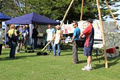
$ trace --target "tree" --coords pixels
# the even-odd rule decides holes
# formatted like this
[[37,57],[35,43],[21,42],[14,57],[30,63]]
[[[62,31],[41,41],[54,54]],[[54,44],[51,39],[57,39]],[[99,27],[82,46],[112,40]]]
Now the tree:
[[[32,12],[34,12],[48,17],[52,19],[58,20],[62,20],[63,17],[71,1],[71,0],[3,0],[2,6],[3,5],[0,11],[1,11],[6,14],[13,17],[25,14]],[[98,13],[96,4],[96,0],[85,0],[84,3],[83,15],[83,19],[91,18],[95,19],[93,18],[98,18]],[[67,16],[66,20],[69,20],[70,22],[74,20],[78,20],[80,19],[81,5],[81,0],[75,0],[75,1],[72,6]],[[109,13],[104,7],[106,7],[104,1],[105,0],[100,0],[100,3],[102,7],[101,10],[102,16],[103,16]],[[108,0],[109,2],[109,4],[111,4],[115,1]],[[16,2],[20,4],[18,5],[14,2],[16,1],[18,1]]]
[[20,7],[16,4],[15,4],[14,0],[3,0],[1,6],[2,6],[0,10],[0,12],[6,13],[5,14],[10,16],[11,17],[15,17],[20,15],[24,13],[20,10]]

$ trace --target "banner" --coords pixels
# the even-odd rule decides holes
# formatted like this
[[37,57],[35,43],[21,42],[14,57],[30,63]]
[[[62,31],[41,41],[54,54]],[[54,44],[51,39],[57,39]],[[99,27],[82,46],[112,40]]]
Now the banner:
[[105,40],[106,46],[105,44],[106,49],[112,48],[118,46],[120,46],[120,30],[116,27],[115,27],[113,22],[105,22],[103,23],[104,29],[104,34]]
[[[93,22],[93,25],[95,32],[94,38],[97,39],[102,39],[101,36],[101,32],[99,22],[100,21],[96,20]],[[74,32],[73,24],[65,24],[62,26],[63,34],[69,34]],[[87,26],[87,22],[85,21],[79,21],[78,24],[78,28],[79,26],[81,33]]]

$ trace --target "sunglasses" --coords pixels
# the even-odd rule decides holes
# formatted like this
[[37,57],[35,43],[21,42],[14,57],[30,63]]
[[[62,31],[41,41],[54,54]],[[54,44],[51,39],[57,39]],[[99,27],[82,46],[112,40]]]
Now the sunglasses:
[[76,24],[73,24],[74,27]]

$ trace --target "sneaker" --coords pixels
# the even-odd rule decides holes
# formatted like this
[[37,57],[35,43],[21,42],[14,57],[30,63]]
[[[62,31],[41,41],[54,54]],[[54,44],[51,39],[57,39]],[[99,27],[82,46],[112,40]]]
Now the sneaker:
[[49,53],[52,51],[48,50],[46,51]]
[[80,62],[76,61],[78,62],[73,62],[73,64],[78,64]]
[[[89,68],[92,70],[92,69],[91,65]],[[83,66],[86,67],[88,66]]]
[[55,55],[57,54],[53,55],[53,56],[57,56]]
[[81,69],[84,70],[89,71],[93,68],[85,66],[85,67]]
[[14,52],[17,54],[19,54],[19,52]]

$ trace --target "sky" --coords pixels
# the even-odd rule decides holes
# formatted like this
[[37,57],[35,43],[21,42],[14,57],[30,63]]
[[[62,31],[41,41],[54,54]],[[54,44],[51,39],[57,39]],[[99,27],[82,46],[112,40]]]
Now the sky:
[[[110,10],[116,10],[116,11],[112,13],[114,14],[118,14],[118,17],[117,15],[116,19],[120,19],[120,2],[115,2],[115,4],[111,5],[108,6],[112,9]],[[110,16],[111,15],[107,15],[103,17],[106,21],[113,21],[112,17],[111,19]],[[119,27],[120,25],[120,20],[117,20]]]

